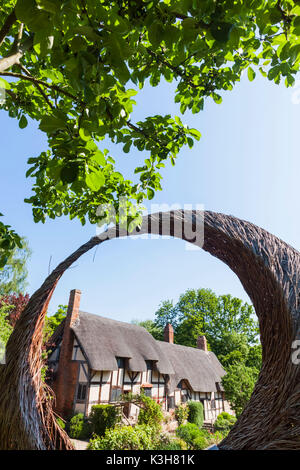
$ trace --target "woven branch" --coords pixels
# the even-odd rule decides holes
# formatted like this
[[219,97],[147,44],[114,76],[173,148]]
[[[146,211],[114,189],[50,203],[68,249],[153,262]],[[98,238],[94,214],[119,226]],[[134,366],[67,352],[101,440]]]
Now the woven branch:
[[[168,213],[158,213],[144,218],[141,230],[130,235],[149,233],[174,236],[198,245],[228,265],[237,275],[253,303],[259,322],[263,354],[263,365],[251,399],[234,427],[219,447],[226,449],[300,449],[300,368],[291,362],[292,342],[300,338],[299,304],[300,280],[299,276],[300,256],[296,250],[264,230],[250,223],[233,217],[211,212],[204,212],[204,245],[200,244],[203,215],[200,211],[179,211]],[[21,315],[7,345],[7,362],[0,370],[0,449],[72,449],[72,445],[65,432],[58,427],[52,410],[53,394],[41,381],[43,326],[48,305],[57,283],[65,271],[82,255],[97,245],[107,240],[128,235],[127,231],[113,228],[84,244],[56,268],[33,295]],[[192,241],[193,232],[198,236]]]

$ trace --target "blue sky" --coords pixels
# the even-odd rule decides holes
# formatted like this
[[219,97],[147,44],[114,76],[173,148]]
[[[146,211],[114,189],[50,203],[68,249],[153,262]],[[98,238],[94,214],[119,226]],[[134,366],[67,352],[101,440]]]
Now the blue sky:
[[[296,88],[287,89],[282,85],[278,86],[259,76],[251,84],[245,75],[234,91],[223,93],[223,103],[219,106],[208,100],[204,110],[196,116],[187,112],[182,118],[183,122],[200,130],[202,137],[193,149],[183,148],[175,167],[167,166],[163,173],[163,190],[150,202],[160,204],[203,204],[206,209],[233,215],[250,221],[268,230],[298,249],[300,244],[299,191],[299,146],[300,82],[296,82]],[[49,313],[54,313],[58,305],[67,303],[70,289],[77,288],[82,290],[81,309],[123,321],[152,318],[160,302],[166,299],[176,299],[188,288],[210,288],[218,294],[228,293],[249,301],[237,277],[222,263],[203,251],[187,251],[185,243],[179,240],[140,240],[120,239],[107,242],[94,251],[87,254],[68,270],[58,284],[49,308]],[[48,146],[44,136],[33,122],[24,130],[20,130],[17,122],[1,111],[0,210],[5,216],[3,220],[28,239],[33,252],[29,265],[28,291],[31,295],[40,285],[48,273],[50,256],[52,269],[75,249],[95,234],[95,227],[90,225],[83,227],[78,221],[61,218],[37,224],[33,222],[30,205],[24,203],[23,198],[29,196],[32,180],[25,178],[27,158],[37,155]],[[179,107],[174,103],[171,84],[163,83],[156,88],[146,87],[137,97],[138,105],[132,116],[132,122],[152,114],[180,114]],[[135,152],[124,155],[121,147],[108,145],[119,164],[119,168],[128,176],[145,155]]]

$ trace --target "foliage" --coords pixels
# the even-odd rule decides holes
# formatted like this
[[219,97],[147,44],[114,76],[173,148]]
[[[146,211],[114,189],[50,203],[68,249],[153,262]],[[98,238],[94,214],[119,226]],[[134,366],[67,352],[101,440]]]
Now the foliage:
[[180,296],[179,300],[175,306],[169,301],[163,302],[155,314],[157,325],[162,328],[169,322],[173,325],[175,342],[187,346],[196,347],[198,335],[205,335],[208,341],[210,347],[217,355],[224,354],[224,337],[234,332],[239,334],[245,335],[249,343],[253,343],[257,340],[258,326],[257,322],[254,318],[254,312],[253,307],[230,295],[224,295],[218,296],[209,289],[190,289]]
[[[193,146],[194,139],[200,139],[200,132],[185,126],[179,117],[153,115],[134,123],[132,117],[135,95],[148,81],[154,88],[161,80],[176,81],[175,100],[183,114],[189,108],[194,114],[203,109],[205,99],[209,97],[217,103],[222,101],[221,92],[232,89],[240,79],[242,72],[246,70],[250,81],[254,80],[257,71],[277,84],[284,79],[287,87],[293,85],[300,61],[299,24],[300,7],[295,0],[254,0],[249,2],[180,0],[173,2],[166,0],[148,2],[93,0],[6,0],[1,4],[0,37],[0,84],[6,91],[6,100],[2,107],[13,118],[18,119],[20,129],[26,128],[29,118],[38,121],[40,130],[47,136],[49,149],[27,160],[30,166],[25,176],[33,178],[33,195],[26,200],[33,206],[33,217],[36,222],[64,215],[94,222],[100,219],[97,208],[100,204],[112,203],[117,210],[122,196],[128,198],[127,209],[147,198],[151,199],[161,187],[161,169],[169,158],[173,165],[183,145]],[[129,153],[133,147],[146,154],[140,165],[134,169],[133,181],[125,178],[118,170],[117,163],[102,146],[105,137],[121,145],[124,153]],[[9,227],[1,223],[0,230],[5,255],[0,257],[0,266],[5,264],[6,254],[20,241]],[[139,212],[138,206],[133,208],[131,219]],[[109,217],[107,210],[103,216]]]
[[144,328],[157,340],[163,340],[163,329],[158,326],[157,326],[153,320],[147,320],[141,321],[133,319],[131,323],[140,326]]
[[218,415],[216,420],[214,423],[214,430],[216,431],[225,432],[229,432],[229,431],[234,425],[236,421],[236,418],[228,413],[224,412],[223,412]]
[[176,305],[170,301],[166,301],[161,304],[155,315],[155,322],[158,327],[163,329],[166,323],[171,322],[174,328],[174,335],[175,343],[196,347],[198,335],[205,335],[208,341],[208,346],[217,356],[227,373],[223,380],[226,397],[235,411],[239,414],[250,398],[262,364],[262,354],[261,345],[257,344],[258,324],[254,316],[253,307],[229,295],[218,296],[209,289],[200,289],[194,290],[190,289],[181,295]]
[[[25,239],[21,239],[22,245],[16,246],[10,250],[9,256],[6,257],[5,266],[0,271],[0,296],[12,295],[12,294],[16,295],[24,292],[27,286],[26,280],[28,273],[26,265],[32,251],[29,249],[27,241]],[[0,259],[5,256],[5,251],[2,247],[4,242],[0,246]],[[0,238],[1,236],[1,230],[0,232]]]
[[258,378],[259,371],[255,368],[246,366],[244,363],[237,363],[231,365],[227,367],[227,374],[222,378],[222,382],[225,392],[226,397],[235,413],[237,417],[240,415],[245,406],[248,402],[252,393],[255,384]]
[[11,309],[11,306],[4,304],[0,306],[0,363],[3,358],[5,351],[5,346],[13,329],[8,320],[8,315]]
[[213,444],[217,444],[224,439],[228,432],[227,431],[211,433],[207,430],[203,429],[199,429],[197,425],[193,423],[187,423],[187,424],[179,426],[176,431],[176,435],[186,443],[189,449],[196,450],[202,450],[208,447]]
[[160,404],[151,398],[141,394],[140,396],[143,407],[140,409],[138,417],[138,424],[144,425],[148,425],[158,430],[161,428],[161,423],[163,419],[163,415]]
[[11,326],[14,328],[15,325],[21,314],[21,313],[27,304],[29,300],[29,294],[24,294],[21,293],[17,294],[13,294],[2,296],[0,299],[0,307],[5,305],[10,307],[7,311],[7,318]]
[[186,420],[187,421],[189,414],[189,409],[187,405],[185,404],[180,404],[175,410],[175,417],[178,422],[179,425],[184,424]]
[[91,433],[90,426],[88,422],[83,413],[78,413],[73,416],[70,421],[69,432],[70,437],[76,439],[86,439],[89,437]]
[[[9,225],[5,225],[4,223],[0,221],[0,270],[7,264],[9,260],[13,255],[16,249],[22,249],[23,244],[22,243],[22,239]],[[2,87],[1,78],[0,80],[0,88]],[[0,212],[0,217],[4,216]],[[1,271],[0,274],[1,277]]]
[[50,316],[46,316],[45,320],[44,333],[44,342],[48,342],[51,337],[56,329],[62,322],[66,317],[67,313],[67,310],[68,306],[66,305],[59,305],[57,310],[56,313]]
[[64,430],[66,426],[65,422],[59,417],[57,417],[56,420],[61,429],[62,429]]
[[146,425],[136,425],[135,427],[127,426],[117,426],[114,428],[107,428],[104,436],[100,437],[97,436],[90,440],[88,450],[150,450],[155,447],[156,435],[154,428]]
[[201,402],[197,401],[189,401],[187,402],[188,414],[188,422],[196,425],[200,428],[203,426],[204,416],[203,404]]
[[202,450],[206,449],[209,445],[209,443],[207,437],[203,436],[204,435],[200,435],[194,439],[193,442],[193,448],[197,450]]
[[165,433],[159,435],[157,442],[155,445],[155,450],[187,450],[187,445],[185,441],[181,439],[172,436],[169,434]]
[[177,429],[176,431],[176,435],[180,438],[186,442],[189,448],[193,448],[193,443],[196,438],[201,436],[200,430],[198,426],[196,424],[192,423],[188,422],[190,423],[180,425]]
[[120,413],[120,409],[112,405],[93,405],[89,418],[91,425],[91,431],[99,436],[103,436],[107,428],[113,428],[119,423],[121,418]]

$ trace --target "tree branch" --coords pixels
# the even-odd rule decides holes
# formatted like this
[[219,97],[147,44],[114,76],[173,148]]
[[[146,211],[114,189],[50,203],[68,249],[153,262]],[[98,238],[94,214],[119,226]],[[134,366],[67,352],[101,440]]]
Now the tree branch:
[[164,59],[158,54],[153,52],[150,48],[146,48],[146,49],[150,56],[161,63],[169,68],[176,74],[182,78],[182,79],[187,81],[189,85],[193,88],[198,88],[198,85],[194,84],[191,80],[187,75],[186,72],[181,70],[178,66],[174,66]]
[[15,11],[12,11],[8,17],[7,17],[3,26],[0,32],[0,48],[1,46],[9,32],[12,25],[13,25],[17,18],[16,19]]
[[16,52],[15,52],[11,55],[7,57],[0,59],[0,71],[1,73],[8,69],[14,65],[18,64],[20,59],[26,51],[32,47],[33,42],[32,38],[28,38],[24,43],[19,45],[17,48]]
[[[36,87],[43,97],[49,106],[53,111],[54,107],[49,98],[44,92],[41,87],[40,84],[36,83],[34,83]],[[19,65],[19,66],[23,72],[24,71],[27,75],[27,76],[33,78],[30,73],[25,67],[20,64]]]
[[35,78],[31,76],[25,75],[19,73],[7,72],[1,72],[1,67],[0,70],[0,76],[8,76],[22,79],[27,80],[39,85],[45,86],[46,88],[55,90],[64,95],[81,104],[85,104],[75,96],[56,85],[52,85],[42,81],[42,80]]

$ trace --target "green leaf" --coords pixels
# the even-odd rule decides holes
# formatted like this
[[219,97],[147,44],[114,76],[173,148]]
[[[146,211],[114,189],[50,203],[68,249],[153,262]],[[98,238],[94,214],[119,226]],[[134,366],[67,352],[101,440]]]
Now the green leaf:
[[248,67],[248,69],[247,73],[249,81],[253,81],[255,79],[256,73],[254,71],[251,67]]
[[94,154],[92,158],[97,163],[102,166],[105,166],[106,162],[106,160],[103,153],[99,150],[97,150]]
[[213,38],[222,43],[226,42],[229,40],[230,32],[233,26],[231,23],[223,22],[216,22],[211,25],[210,30],[211,34]]
[[79,168],[77,163],[73,162],[75,163],[69,163],[62,167],[60,174],[61,179],[64,184],[69,184],[74,182],[77,178],[79,172]]
[[19,122],[19,127],[22,129],[26,128],[28,124],[27,118],[23,115],[22,115]]
[[163,27],[161,23],[154,22],[149,28],[148,32],[148,36],[150,43],[155,47],[153,48],[157,48],[163,40],[164,32],[164,31]]
[[84,128],[80,128],[79,132],[79,136],[80,136],[82,140],[87,141],[89,141],[91,138],[91,136],[88,130]]
[[40,8],[46,11],[54,14],[60,11],[61,1],[59,0],[36,0],[36,2]]
[[130,141],[129,141],[123,146],[123,150],[125,153],[129,153],[131,146],[132,142]]
[[280,65],[277,65],[271,68],[270,69],[268,73],[268,78],[269,80],[273,80],[277,77],[280,72]]
[[18,0],[16,5],[15,7],[15,11],[17,19],[25,23],[26,23],[31,20],[33,14],[34,15],[36,11],[36,4],[34,0]]
[[103,174],[99,169],[98,171],[87,173],[89,174],[86,174],[85,180],[88,187],[93,191],[97,191],[103,186],[105,182],[105,178]]
[[10,89],[11,86],[9,82],[8,82],[4,79],[0,77],[0,88],[6,89]]
[[155,195],[155,191],[151,188],[148,188],[147,191],[147,195],[149,200],[153,199]]
[[47,133],[52,133],[60,129],[62,129],[66,127],[66,122],[59,118],[54,116],[44,116],[41,120],[40,124],[39,129]]

